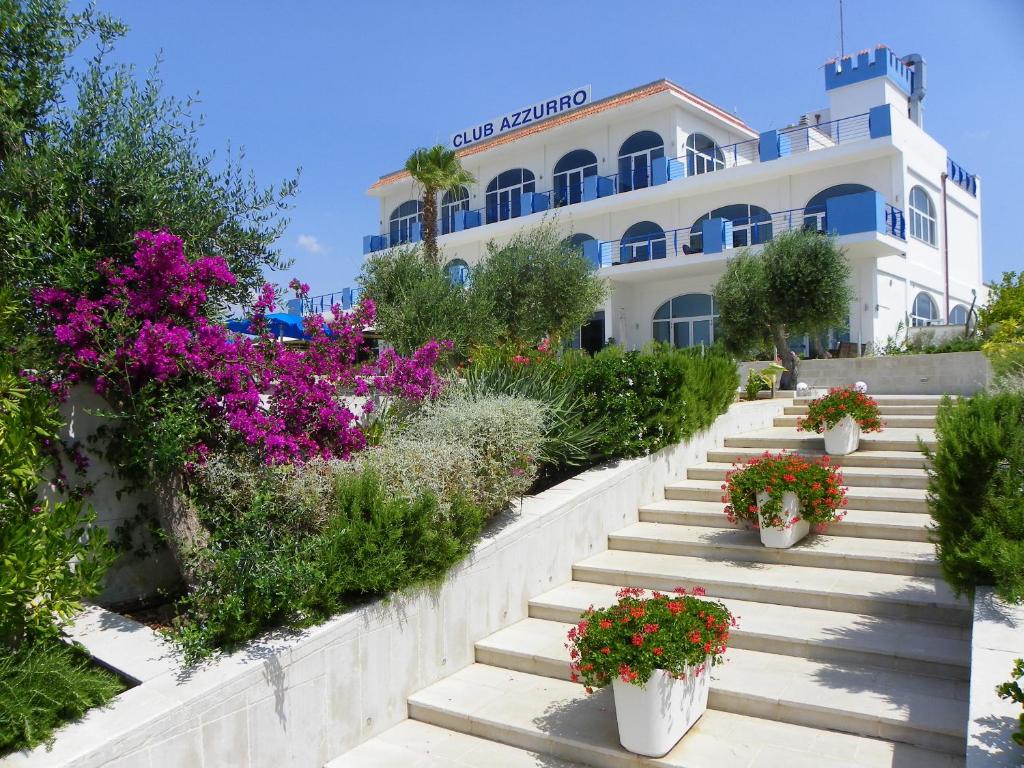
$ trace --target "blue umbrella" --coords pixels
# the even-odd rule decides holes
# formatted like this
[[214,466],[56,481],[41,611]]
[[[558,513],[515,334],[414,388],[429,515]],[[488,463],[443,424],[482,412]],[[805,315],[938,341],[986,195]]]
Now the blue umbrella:
[[[303,339],[310,338],[303,331],[303,320],[301,316],[285,313],[271,313],[266,315],[267,324],[270,331],[278,338],[286,338]],[[251,319],[245,319],[228,321],[227,326],[230,330],[240,333],[251,334]]]

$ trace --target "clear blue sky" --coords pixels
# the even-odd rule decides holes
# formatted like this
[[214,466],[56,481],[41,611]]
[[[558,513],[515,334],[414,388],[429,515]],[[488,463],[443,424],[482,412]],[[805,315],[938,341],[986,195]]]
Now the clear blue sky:
[[[415,146],[447,141],[454,131],[582,84],[592,84],[595,99],[665,76],[743,118],[758,131],[785,125],[801,114],[826,105],[821,65],[839,52],[838,0],[717,0],[713,2],[538,2],[426,3],[409,0],[330,2],[326,0],[177,0],[173,2],[98,0],[98,6],[125,21],[131,29],[115,56],[145,71],[161,51],[166,92],[182,96],[199,92],[206,121],[202,137],[208,149],[245,146],[248,164],[261,182],[276,182],[302,166],[300,190],[281,249],[296,262],[289,272],[272,277],[280,285],[299,275],[319,293],[352,284],[361,262],[361,236],[376,231],[377,206],[363,193],[379,175],[398,168]],[[985,279],[997,278],[1003,270],[1022,269],[1019,198],[1024,184],[1024,100],[1018,95],[1024,75],[1024,0],[845,0],[846,52],[887,44],[900,54],[921,52],[928,64],[926,127],[959,163],[983,179]]]

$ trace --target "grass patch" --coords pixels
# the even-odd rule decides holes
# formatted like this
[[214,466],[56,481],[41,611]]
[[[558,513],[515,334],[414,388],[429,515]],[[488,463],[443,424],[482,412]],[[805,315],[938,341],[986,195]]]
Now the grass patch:
[[0,756],[52,741],[54,731],[65,723],[79,718],[89,709],[106,703],[128,687],[118,676],[98,666],[81,650],[56,639],[46,639],[24,644],[14,652],[0,654]]

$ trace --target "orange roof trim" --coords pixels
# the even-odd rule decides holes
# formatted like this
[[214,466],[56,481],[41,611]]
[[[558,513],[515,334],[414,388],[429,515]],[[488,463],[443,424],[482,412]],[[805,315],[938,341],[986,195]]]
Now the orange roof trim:
[[[474,144],[456,151],[459,157],[465,157],[565,124],[572,122],[667,91],[671,92],[698,107],[756,137],[756,132],[743,121],[666,79],[663,79],[601,100],[579,108]],[[370,191],[409,177],[409,172],[401,170],[383,176],[371,186]]]

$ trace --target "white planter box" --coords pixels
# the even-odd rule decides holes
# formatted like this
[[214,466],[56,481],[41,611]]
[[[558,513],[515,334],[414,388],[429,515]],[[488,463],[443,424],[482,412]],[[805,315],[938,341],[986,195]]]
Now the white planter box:
[[660,757],[668,753],[706,710],[709,696],[710,658],[699,676],[690,668],[683,679],[676,679],[663,670],[655,670],[643,688],[616,678],[612,682],[620,743],[628,751],[645,756]]
[[[786,528],[766,528],[762,526],[759,531],[762,544],[766,547],[788,549],[810,533],[810,525],[808,521],[802,518],[798,522]],[[783,495],[782,516],[788,520],[800,515],[800,503],[795,493],[785,491]],[[768,494],[760,491],[757,495],[757,502],[759,509],[768,501]]]
[[859,424],[850,416],[846,416],[830,429],[826,429],[824,434],[825,450],[827,454],[839,456],[847,455],[856,451],[859,446],[859,442],[861,430]]

